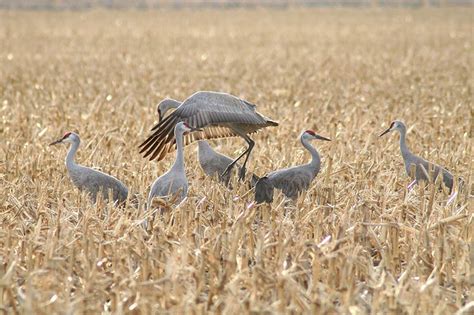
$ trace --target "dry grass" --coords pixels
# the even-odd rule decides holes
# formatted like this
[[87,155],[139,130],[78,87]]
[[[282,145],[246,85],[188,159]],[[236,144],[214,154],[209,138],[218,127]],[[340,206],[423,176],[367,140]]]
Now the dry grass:
[[[0,12],[0,184],[0,310],[8,314],[23,313],[203,313],[208,311],[227,314],[243,312],[373,314],[450,314],[472,302],[473,261],[472,166],[472,102],[473,72],[472,9],[440,10],[326,10],[252,11],[88,12],[76,13]],[[117,209],[105,205],[94,206],[70,184],[63,162],[67,148],[46,146],[66,130],[78,130],[83,140],[78,159],[81,164],[97,166],[119,178],[144,197],[152,181],[166,170],[174,159],[172,154],[159,165],[140,158],[137,148],[155,121],[155,104],[167,95],[181,100],[197,90],[218,90],[233,93],[258,104],[260,112],[279,120],[282,126],[260,132],[249,170],[261,175],[272,169],[303,162],[309,158],[296,139],[301,130],[312,128],[334,140],[330,143],[315,143],[323,158],[323,168],[310,190],[295,206],[285,206],[279,194],[271,207],[246,208],[252,198],[243,185],[232,192],[204,176],[196,161],[196,145],[186,148],[188,176],[192,187],[186,203],[155,223],[153,234],[147,237],[138,224],[143,215],[133,208]],[[453,205],[446,206],[446,194],[418,187],[409,195],[396,134],[380,139],[376,136],[396,117],[413,127],[407,139],[413,151],[443,165],[468,181],[468,188]],[[240,138],[213,142],[219,150],[235,157],[244,143]]]

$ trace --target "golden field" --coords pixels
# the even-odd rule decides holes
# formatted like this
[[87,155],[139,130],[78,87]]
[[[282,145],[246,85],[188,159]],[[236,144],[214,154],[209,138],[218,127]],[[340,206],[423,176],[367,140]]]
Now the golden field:
[[[473,80],[472,8],[404,10],[335,9],[154,11],[0,12],[0,314],[108,314],[201,313],[426,314],[467,314],[474,310],[474,269],[472,192]],[[67,147],[47,145],[68,130],[78,131],[83,141],[76,161],[117,176],[144,200],[152,181],[167,170],[175,158],[172,153],[159,163],[143,160],[137,148],[156,121],[156,104],[166,96],[182,100],[199,89],[229,92],[257,104],[260,112],[281,122],[278,128],[267,128],[253,137],[257,143],[248,168],[260,176],[271,170],[305,162],[310,158],[296,138],[302,130],[313,129],[333,142],[314,142],[323,159],[322,169],[309,191],[294,204],[287,204],[279,193],[271,206],[247,207],[253,200],[247,184],[234,183],[233,192],[203,174],[196,159],[196,144],[186,147],[186,166],[191,189],[184,205],[155,220],[153,230],[147,234],[140,226],[144,213],[131,206],[94,205],[70,183],[64,164]],[[393,119],[403,119],[409,127],[408,143],[413,152],[444,166],[467,182],[454,203],[446,206],[447,194],[430,187],[406,191],[410,180],[405,174],[396,134],[378,137]],[[233,157],[242,151],[244,140],[236,138],[211,142],[217,150]]]

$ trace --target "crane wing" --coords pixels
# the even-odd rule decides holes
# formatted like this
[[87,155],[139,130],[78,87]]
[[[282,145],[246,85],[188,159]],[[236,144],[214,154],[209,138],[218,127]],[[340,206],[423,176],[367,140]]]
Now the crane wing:
[[278,189],[281,189],[284,195],[290,198],[296,198],[300,192],[309,188],[311,182],[314,178],[313,172],[305,167],[307,165],[301,165],[303,166],[298,166],[273,172],[267,175],[267,176],[271,181],[274,187]]
[[176,149],[174,134],[174,127],[178,122],[183,121],[196,128],[205,128],[203,131],[190,134],[185,136],[184,144],[188,144],[198,140],[237,136],[239,135],[227,125],[233,123],[264,126],[269,125],[277,125],[277,123],[270,120],[255,111],[255,105],[229,94],[213,92],[197,92],[184,101],[175,111],[152,128],[152,133],[140,146],[140,153],[144,153],[145,158],[149,156],[151,160],[155,159],[162,160],[167,153]]
[[[448,186],[450,193],[453,187],[453,175],[447,170],[441,166],[437,164],[428,161],[418,156],[411,154],[405,161],[405,168],[408,176],[412,177],[411,170],[412,165],[416,166],[415,167],[415,177],[417,181],[428,180],[428,178],[432,181],[438,177],[441,171],[443,178],[444,185]],[[431,175],[430,171],[432,167],[434,170],[434,177],[430,179]]]

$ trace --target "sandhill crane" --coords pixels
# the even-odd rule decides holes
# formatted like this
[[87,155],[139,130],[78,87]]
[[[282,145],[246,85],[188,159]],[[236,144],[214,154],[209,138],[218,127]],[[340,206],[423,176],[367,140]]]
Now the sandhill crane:
[[198,158],[200,165],[203,170],[205,174],[211,177],[217,176],[218,179],[226,185],[228,186],[233,172],[233,169],[228,172],[225,172],[227,167],[234,161],[229,157],[213,150],[207,141],[203,140],[198,140]]
[[257,183],[255,187],[255,200],[257,203],[268,202],[272,202],[274,188],[280,189],[286,197],[295,200],[301,192],[309,188],[312,181],[320,171],[321,163],[320,157],[316,149],[311,145],[309,141],[314,140],[318,140],[331,141],[331,140],[322,136],[318,135],[312,130],[306,130],[301,133],[300,140],[303,146],[310,152],[312,159],[308,164],[293,167],[274,171],[261,178]]
[[427,181],[429,177],[428,173],[432,167],[434,170],[433,182],[437,178],[440,172],[442,173],[444,183],[451,193],[453,186],[453,175],[448,171],[442,167],[413,154],[408,148],[406,144],[406,135],[407,129],[405,125],[402,121],[394,120],[388,129],[381,133],[379,137],[396,130],[400,133],[400,149],[404,161],[406,173],[413,179],[413,174],[411,170],[412,166],[415,170],[415,174],[413,182],[408,187],[409,189],[420,181]]
[[188,144],[197,140],[227,137],[238,136],[242,137],[248,144],[248,148],[229,165],[224,173],[228,173],[233,166],[245,155],[246,157],[239,173],[241,179],[245,178],[246,165],[255,143],[248,135],[268,126],[278,126],[278,123],[262,115],[256,111],[256,105],[250,103],[227,93],[223,93],[206,91],[200,91],[192,95],[183,102],[175,111],[165,118],[152,128],[152,133],[140,146],[140,153],[144,153],[145,158],[149,156],[151,160],[155,159],[162,160],[167,153],[175,149],[176,140],[173,134],[173,129],[176,124],[181,121],[185,121],[191,126],[198,128],[206,128],[201,132],[197,132],[185,137],[184,144]]
[[126,201],[128,194],[128,189],[124,184],[114,177],[99,171],[83,166],[76,164],[75,159],[75,155],[80,144],[80,136],[73,132],[66,132],[63,137],[51,143],[50,145],[55,145],[61,143],[70,143],[71,146],[65,160],[68,173],[74,185],[82,191],[87,191],[90,195],[91,199],[95,203],[97,199],[97,193],[102,192],[103,200],[108,201],[109,197],[109,190],[112,190],[112,197],[114,202],[122,203]]
[[188,183],[185,171],[184,152],[183,136],[186,132],[199,131],[199,129],[191,127],[186,122],[178,122],[174,128],[174,133],[177,144],[177,150],[176,159],[170,170],[155,180],[151,187],[149,194],[147,204],[150,208],[154,197],[160,197],[164,199],[173,200],[175,204],[179,204],[186,198],[188,190]]
[[[206,140],[198,140],[198,161],[205,174],[212,177],[217,176],[217,178],[227,186],[229,186],[230,179],[233,173],[233,169],[226,173],[225,172],[226,168],[234,161],[231,158],[214,150]],[[166,98],[159,103],[157,107],[158,116],[160,122],[164,117],[169,110],[178,108],[182,103],[174,99]],[[254,185],[258,179],[257,175],[252,174],[252,185]],[[240,165],[236,165],[240,170]]]

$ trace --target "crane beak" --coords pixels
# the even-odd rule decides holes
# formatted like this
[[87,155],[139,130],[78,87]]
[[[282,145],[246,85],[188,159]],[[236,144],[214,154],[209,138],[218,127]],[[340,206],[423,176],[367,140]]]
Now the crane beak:
[[55,145],[61,143],[62,143],[63,138],[59,139],[49,144],[50,146]]
[[389,127],[389,128],[379,135],[379,137],[381,137],[386,134],[390,132],[391,131],[391,127]]
[[327,141],[331,141],[331,139],[321,136],[316,134],[315,137],[315,139]]
[[202,128],[195,128],[190,126],[190,128],[189,126],[190,132],[200,131],[204,131],[203,130]]

